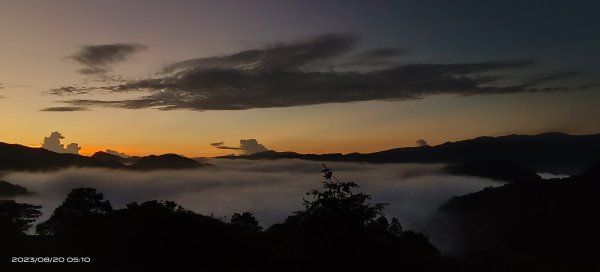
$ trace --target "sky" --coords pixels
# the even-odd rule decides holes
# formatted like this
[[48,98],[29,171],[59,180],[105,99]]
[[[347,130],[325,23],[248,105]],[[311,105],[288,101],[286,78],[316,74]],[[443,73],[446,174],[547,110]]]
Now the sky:
[[185,1],[58,1],[0,0],[0,141],[41,147],[43,138],[58,130],[64,137],[64,144],[77,143],[82,154],[109,149],[133,155],[176,153],[194,157],[240,153],[239,149],[226,149],[217,147],[239,147],[241,139],[253,139],[271,150],[309,153],[348,152],[370,152],[404,146],[414,146],[420,138],[432,145],[486,135],[533,134],[554,131],[576,134],[599,133],[600,99],[600,21],[596,13],[600,6],[597,1]]

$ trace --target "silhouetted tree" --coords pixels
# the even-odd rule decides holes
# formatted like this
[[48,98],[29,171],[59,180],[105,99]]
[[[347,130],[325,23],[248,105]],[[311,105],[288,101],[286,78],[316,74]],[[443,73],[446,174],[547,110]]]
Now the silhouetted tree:
[[49,220],[40,224],[36,228],[36,233],[43,235],[63,235],[76,236],[79,234],[93,234],[106,228],[110,214],[112,210],[111,204],[107,200],[103,200],[103,195],[92,188],[78,188],[72,190],[67,196],[64,202],[58,207],[54,211]]
[[360,187],[356,183],[350,182],[335,182],[328,180],[323,183],[324,191],[312,190],[306,194],[313,197],[309,200],[304,199],[304,210],[295,212],[293,220],[307,228],[316,228],[321,229],[329,227],[334,228],[339,231],[342,229],[362,228],[376,223],[376,219],[383,216],[382,211],[385,205],[381,203],[373,205],[366,203],[371,197],[363,193],[354,193],[351,189]]
[[114,255],[112,259],[117,260],[119,264],[126,264],[129,271],[143,270],[148,271],[174,271],[183,270],[187,267],[193,267],[200,271],[228,271],[222,265],[231,262],[236,263],[235,258],[244,255],[234,252],[233,247],[239,243],[240,237],[235,235],[231,232],[234,228],[218,219],[210,216],[205,216],[186,209],[174,202],[153,200],[141,203],[129,203],[126,208],[112,211],[111,225],[113,245],[111,249]]
[[262,227],[259,224],[259,223],[253,215],[253,214],[249,212],[245,212],[241,214],[239,213],[234,213],[231,218],[230,223],[236,226],[239,226],[248,231],[253,232],[258,232],[262,231]]
[[22,234],[26,232],[32,225],[32,224],[41,214],[40,210],[41,206],[37,206],[23,203],[18,203],[12,200],[0,200],[0,236],[6,236]]
[[[316,267],[320,270],[339,271],[355,271],[378,270],[394,266],[411,271],[437,271],[443,266],[439,251],[421,234],[403,230],[398,219],[388,220],[383,213],[385,203],[369,204],[371,197],[365,193],[353,191],[360,186],[352,182],[342,182],[332,176],[324,176],[323,190],[313,190],[307,193],[310,199],[304,199],[303,210],[297,211],[282,224],[273,225],[266,233],[271,237],[274,248],[272,255],[277,256],[277,260],[288,265],[295,264],[293,271],[302,271]],[[333,172],[328,167],[326,172]]]
[[392,234],[397,235],[399,235],[403,233],[403,228],[398,219],[399,218],[393,217],[391,222],[388,227],[388,231]]
[[172,201],[161,201],[154,200],[150,201],[147,201],[140,204],[136,202],[130,203],[126,205],[129,212],[134,213],[141,213],[147,215],[169,214],[182,213],[191,213],[191,211],[186,210],[180,205]]

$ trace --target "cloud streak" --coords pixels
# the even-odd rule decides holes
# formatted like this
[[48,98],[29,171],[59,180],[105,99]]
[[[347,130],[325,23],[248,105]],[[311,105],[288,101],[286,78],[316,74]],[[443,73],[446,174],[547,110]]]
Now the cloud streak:
[[[144,92],[149,94],[132,99],[122,100],[91,100],[75,99],[63,101],[71,106],[89,107],[94,106],[115,107],[132,109],[153,108],[165,110],[183,109],[194,110],[241,110],[259,108],[283,107],[376,100],[384,101],[417,99],[437,94],[477,95],[536,92],[545,92],[570,89],[562,86],[544,86],[540,84],[570,76],[575,76],[576,72],[559,73],[523,81],[515,80],[523,70],[535,67],[535,60],[498,61],[459,63],[424,63],[400,64],[399,59],[409,51],[401,48],[376,48],[354,52],[360,37],[348,34],[329,34],[288,43],[279,43],[264,47],[221,56],[191,59],[167,65],[156,77],[130,81],[120,84],[101,87],[96,89],[111,92]],[[54,94],[70,94],[91,91],[69,86],[52,90]]]
[[89,110],[89,109],[85,107],[75,106],[64,106],[60,107],[48,107],[40,110],[40,111],[53,112],[66,112],[81,111],[85,111]]
[[74,95],[85,94],[89,93],[89,92],[94,89],[88,87],[74,86],[63,86],[65,87],[53,88],[55,89],[50,89],[48,93],[53,95],[57,95],[61,96],[66,95]]
[[248,155],[260,152],[268,151],[269,149],[264,146],[265,145],[258,143],[257,139],[244,139],[240,140],[240,146],[238,147],[225,146],[223,142],[211,143],[210,145],[218,149],[231,150],[241,150],[243,155]]
[[145,46],[139,44],[127,43],[118,43],[114,44],[94,45],[83,46],[75,55],[68,57],[68,58],[77,62],[83,66],[85,66],[78,71],[83,74],[104,74],[112,70],[111,65],[117,63],[125,61],[133,54],[146,48]]
[[225,146],[223,143],[213,143],[210,145],[218,149],[229,150],[242,150],[242,148],[240,147]]

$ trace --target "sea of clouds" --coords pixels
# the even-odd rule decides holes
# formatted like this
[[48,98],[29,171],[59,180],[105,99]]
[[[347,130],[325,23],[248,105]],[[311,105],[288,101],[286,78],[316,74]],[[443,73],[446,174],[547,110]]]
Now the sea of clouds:
[[[35,191],[37,195],[17,198],[19,202],[41,205],[44,214],[39,221],[46,220],[71,189],[79,187],[90,187],[98,189],[115,208],[123,208],[127,203],[151,200],[172,200],[195,212],[228,220],[233,213],[251,211],[264,227],[283,221],[294,211],[302,209],[303,198],[307,198],[306,192],[312,189],[320,189],[323,181],[320,162],[297,160],[254,161],[242,160],[210,159],[209,163],[216,166],[191,170],[166,170],[142,172],[90,168],[86,169],[73,168],[55,172],[19,172],[6,174],[2,179]],[[338,180],[355,182],[362,186],[358,189],[372,196],[372,203],[388,203],[385,209],[386,215],[399,218],[404,228],[424,232],[437,245],[452,251],[447,226],[434,226],[431,219],[438,207],[451,197],[478,191],[486,187],[502,185],[490,179],[445,175],[441,172],[442,164],[372,164],[332,162],[326,165],[334,170],[334,175]]]

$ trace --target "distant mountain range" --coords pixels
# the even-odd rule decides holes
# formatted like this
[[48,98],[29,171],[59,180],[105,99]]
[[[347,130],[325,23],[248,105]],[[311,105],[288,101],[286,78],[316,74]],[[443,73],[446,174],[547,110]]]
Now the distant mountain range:
[[136,162],[141,158],[136,156],[134,157],[127,157],[127,158],[112,154],[101,151],[98,152],[94,153],[91,157],[98,160],[106,162],[118,162],[125,165],[130,165]]
[[[544,172],[559,174],[576,174],[600,161],[600,134],[578,136],[559,133],[545,133],[536,135],[512,135],[496,137],[483,137],[431,146],[397,148],[373,153],[359,153],[303,154],[292,152],[265,151],[249,155],[216,157],[227,159],[267,160],[278,159],[298,159],[318,161],[333,161],[379,163],[445,163],[454,165],[468,164],[462,168],[446,169],[449,173],[477,175],[481,171],[490,176],[489,172],[481,162],[494,162],[493,165],[499,166],[511,164],[510,168],[525,176],[532,174],[515,168],[519,165],[539,173]],[[89,157],[71,154],[59,154],[40,148],[32,148],[14,144],[0,143],[0,170],[27,170],[42,171],[71,167],[97,167],[136,170],[169,169],[198,168],[209,165],[201,161],[173,154],[154,156],[124,158],[103,152],[99,152]],[[501,171],[502,167],[496,167],[494,171]]]
[[127,167],[130,169],[135,170],[145,170],[168,169],[187,169],[198,168],[207,166],[211,166],[210,164],[198,162],[198,161],[178,155],[174,154],[165,154],[161,155],[153,155],[142,157],[133,164]]
[[284,152],[268,151],[247,155],[218,157],[229,159],[247,159],[251,160],[262,159],[297,159],[321,161],[334,161],[380,163],[437,163],[460,164],[483,161],[506,162],[518,164],[538,172],[545,172],[559,174],[574,174],[579,173],[600,160],[600,134],[586,135],[570,135],[562,133],[545,133],[536,135],[512,135],[496,137],[480,137],[472,139],[454,142],[448,142],[435,146],[428,146],[397,148],[371,153],[357,153],[343,154],[339,153],[323,154],[303,154],[292,152]]
[[120,163],[112,161],[102,161],[89,157],[72,154],[67,154],[57,153],[41,148],[32,148],[15,144],[0,143],[0,170],[35,171],[44,171],[53,170],[70,167],[90,167],[117,168],[124,167]]
[[209,164],[199,162],[195,160],[174,154],[167,154],[156,156],[137,157],[125,158],[103,152],[97,153],[90,157],[72,154],[57,153],[41,148],[32,148],[15,144],[0,143],[0,171],[51,171],[71,167],[93,167],[117,169],[132,170],[184,169],[197,168],[208,166]]

